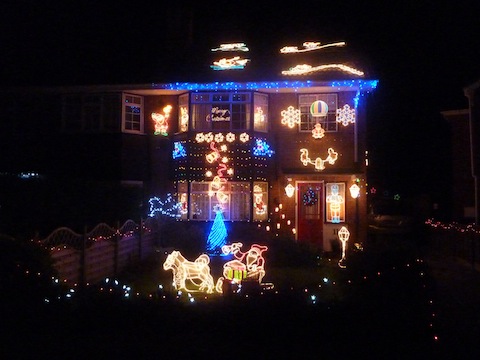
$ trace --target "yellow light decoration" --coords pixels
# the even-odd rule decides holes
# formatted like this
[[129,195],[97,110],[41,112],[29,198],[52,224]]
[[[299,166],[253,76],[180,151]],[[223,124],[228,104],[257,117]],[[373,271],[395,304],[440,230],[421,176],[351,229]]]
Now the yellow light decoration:
[[332,184],[330,190],[331,188],[331,193],[326,196],[326,203],[328,206],[327,221],[331,221],[333,223],[340,223],[342,216],[342,205],[344,202],[343,196],[339,194],[339,186],[336,184]]
[[340,123],[344,126],[346,126],[350,123],[355,123],[355,117],[356,117],[355,113],[355,109],[350,108],[349,104],[345,104],[341,109],[337,109],[336,112],[336,122]]
[[245,133],[241,133],[243,134],[240,134],[240,141],[244,143],[248,141],[249,141],[250,137],[249,138],[249,134]]
[[213,61],[213,65],[210,66],[215,70],[220,70],[239,69],[243,69],[250,60],[248,59],[244,59],[238,56],[235,56],[235,57],[227,59],[228,58],[223,58],[217,61]]
[[338,237],[342,244],[342,256],[338,263],[341,268],[345,268],[346,267],[345,263],[346,257],[346,244],[349,238],[350,234],[348,230],[345,226],[341,226],[343,227],[338,231]]
[[290,198],[293,197],[295,191],[295,187],[291,184],[288,184],[285,188],[286,195]]
[[204,142],[205,138],[204,134],[202,133],[197,133],[195,138],[198,143],[200,143]]
[[182,106],[181,108],[180,106],[180,131],[182,131],[183,132],[188,130],[188,121],[189,119],[188,110],[186,107]]
[[214,135],[215,142],[223,142],[224,140],[224,135],[222,133],[218,133]]
[[350,192],[352,198],[358,198],[360,194],[360,187],[356,184],[354,184],[349,188]]
[[167,130],[168,132],[168,121],[172,107],[171,105],[168,105],[163,108],[163,114],[154,112],[151,115],[152,119],[154,122],[155,131],[154,134],[156,135],[160,134],[164,135],[168,135]]
[[204,141],[210,143],[214,140],[214,135],[210,132],[204,135]]
[[259,185],[255,185],[254,188],[253,195],[254,193],[254,208],[257,215],[262,215],[266,213],[267,207],[263,200],[263,193],[261,188]]
[[316,123],[313,130],[312,128],[312,137],[316,139],[323,138],[325,133],[325,131],[322,127],[321,124],[317,123],[317,125]]
[[226,135],[226,141],[231,143],[232,142],[235,140],[235,134],[230,132]]
[[364,72],[360,70],[354,68],[343,64],[328,64],[313,66],[306,64],[301,64],[291,68],[288,70],[281,71],[282,75],[303,75],[315,72],[333,70],[338,70],[355,75],[362,76],[364,75]]
[[347,44],[344,42],[337,42],[323,45],[322,46],[320,42],[304,42],[303,44],[304,48],[299,50],[297,46],[286,46],[280,49],[280,53],[298,53],[311,51],[318,50],[329,47],[337,47],[344,46]]
[[309,153],[307,149],[303,148],[299,150],[301,154],[300,157],[300,161],[304,164],[302,165],[306,166],[310,164],[314,165],[316,170],[324,170],[325,168],[325,164],[326,162],[332,165],[335,163],[338,157],[338,153],[337,153],[332,149],[334,148],[328,148],[328,154],[327,158],[323,159],[319,157],[317,157],[313,162],[309,157]]
[[[223,267],[223,276],[218,279],[216,287],[217,291],[221,292],[222,287],[221,285],[225,279],[236,282],[247,279],[256,280],[260,283],[265,275],[265,267],[264,269],[265,260],[262,254],[269,248],[269,247],[257,244],[253,244],[247,252],[243,252],[239,249],[244,246],[241,242],[237,242],[230,245],[226,245],[222,246],[222,252],[224,255],[233,254],[235,258],[232,260],[225,263]],[[241,276],[234,278],[232,276],[236,271],[242,272]]]
[[264,122],[265,120],[265,116],[261,107],[257,107],[255,112],[254,115],[254,119],[255,123]]
[[287,110],[282,110],[281,112],[281,117],[282,115],[281,124],[286,125],[290,128],[294,128],[295,124],[300,124],[300,117],[301,113],[299,109],[296,109],[292,106],[288,106]]
[[167,271],[172,269],[173,277],[173,284],[176,289],[188,292],[201,292],[214,293],[214,281],[212,276],[210,273],[210,259],[208,255],[204,254],[200,255],[195,261],[188,261],[179,251],[173,250],[167,257],[163,265],[163,269]]
[[249,50],[245,43],[228,43],[224,44],[219,44],[221,45],[217,48],[212,48],[211,50],[212,52],[219,51],[239,51],[248,52]]

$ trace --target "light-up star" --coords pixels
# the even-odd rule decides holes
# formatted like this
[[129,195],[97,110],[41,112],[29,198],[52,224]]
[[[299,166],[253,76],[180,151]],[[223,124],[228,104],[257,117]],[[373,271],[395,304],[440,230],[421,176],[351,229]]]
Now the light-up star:
[[316,139],[318,139],[324,137],[325,130],[322,128],[321,124],[317,123],[312,131],[312,137]]
[[338,123],[342,123],[343,126],[347,126],[350,123],[355,123],[355,119],[356,117],[355,113],[355,109],[351,108],[348,104],[345,104],[341,109],[337,109],[336,112],[336,120]]
[[287,110],[282,110],[281,113],[282,118],[281,122],[283,125],[287,125],[290,128],[294,128],[295,124],[300,124],[300,109],[296,109],[292,106],[288,106]]

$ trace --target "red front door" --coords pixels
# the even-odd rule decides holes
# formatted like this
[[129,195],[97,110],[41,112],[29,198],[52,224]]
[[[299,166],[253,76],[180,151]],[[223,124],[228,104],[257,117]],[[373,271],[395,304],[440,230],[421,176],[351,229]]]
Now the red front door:
[[300,241],[304,241],[314,243],[323,249],[323,182],[299,182],[297,186],[297,239]]

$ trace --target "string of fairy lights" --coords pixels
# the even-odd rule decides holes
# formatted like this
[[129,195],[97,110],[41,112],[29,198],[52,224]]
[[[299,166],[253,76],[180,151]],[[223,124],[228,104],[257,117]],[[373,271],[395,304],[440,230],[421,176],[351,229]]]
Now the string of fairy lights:
[[[430,295],[428,278],[426,274],[423,259],[418,259],[377,271],[351,274],[351,276],[325,276],[316,284],[310,286],[292,287],[285,289],[278,289],[271,283],[265,283],[260,292],[253,294],[242,291],[241,286],[234,296],[247,302],[252,300],[256,303],[262,299],[273,304],[283,297],[291,299],[294,295],[306,306],[319,306],[326,305],[329,310],[328,304],[325,300],[333,293],[340,290],[345,291],[348,296],[349,291],[355,292],[357,287],[372,285],[375,286],[377,282],[390,280],[398,272],[409,273],[414,284],[418,284],[419,291],[425,294],[422,298],[424,302],[423,307],[427,313],[424,326],[433,344],[438,344],[440,340],[437,325],[439,319],[434,300]],[[52,285],[57,290],[52,297],[44,297],[43,302],[47,306],[53,306],[59,303],[75,304],[76,299],[84,299],[85,292],[93,296],[108,296],[125,301],[151,301],[155,303],[168,305],[205,304],[211,305],[219,301],[223,303],[224,299],[221,294],[192,293],[174,289],[172,285],[158,284],[155,291],[146,293],[138,292],[130,285],[123,283],[119,279],[107,277],[98,284],[87,284],[83,287],[77,284],[69,285],[52,276]],[[24,277],[39,278],[44,275],[39,272],[31,272],[26,267],[22,269]]]

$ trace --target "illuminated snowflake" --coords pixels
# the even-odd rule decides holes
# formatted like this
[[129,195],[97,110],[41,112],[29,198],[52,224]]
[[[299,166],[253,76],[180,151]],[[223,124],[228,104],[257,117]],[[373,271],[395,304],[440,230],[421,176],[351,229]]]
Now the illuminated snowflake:
[[217,133],[219,134],[215,134],[214,138],[216,142],[223,142],[224,140],[224,135],[221,133]]
[[350,123],[355,123],[355,109],[350,108],[349,104],[345,104],[342,109],[337,109],[336,112],[336,120],[338,123],[342,123],[343,126],[347,126]]
[[233,142],[235,139],[235,134],[230,132],[226,135],[226,141],[229,142]]
[[199,143],[203,142],[205,139],[205,135],[202,133],[198,133],[196,136],[196,141]]
[[204,140],[209,143],[211,143],[213,141],[214,137],[212,133],[210,132],[204,135]]
[[249,139],[249,135],[246,133],[242,133],[240,136],[240,141],[244,143],[248,141]]
[[296,124],[300,124],[300,109],[296,109],[292,106],[288,106],[287,110],[282,110],[281,113],[282,118],[281,122],[283,125],[287,125],[289,128],[293,128]]

